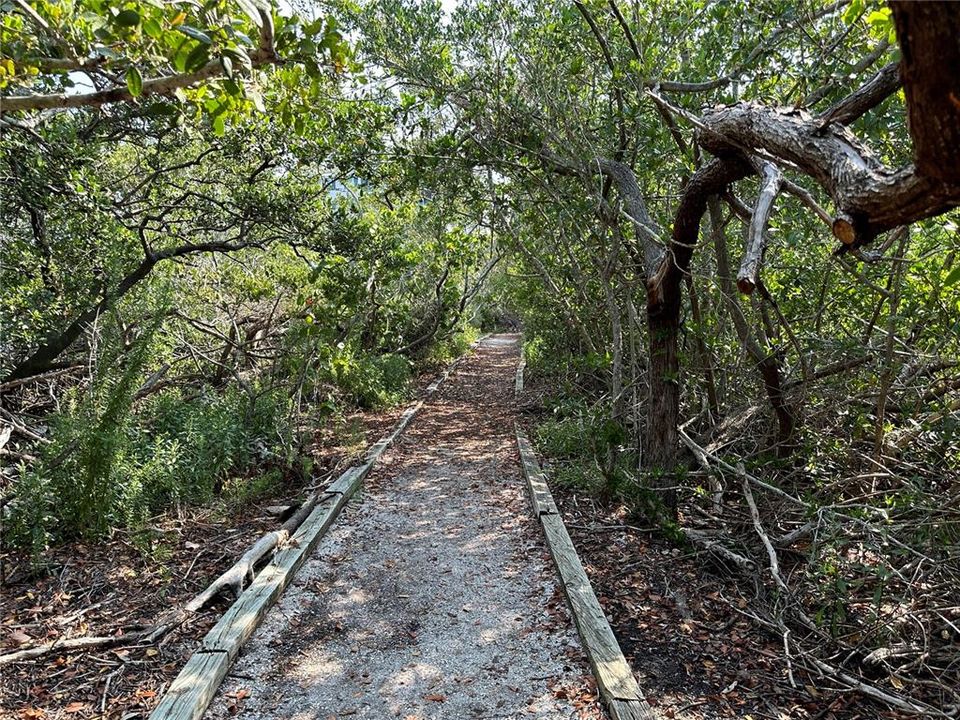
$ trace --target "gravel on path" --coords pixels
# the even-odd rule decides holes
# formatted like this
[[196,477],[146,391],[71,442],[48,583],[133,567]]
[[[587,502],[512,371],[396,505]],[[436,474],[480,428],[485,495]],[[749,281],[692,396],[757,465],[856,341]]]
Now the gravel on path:
[[298,720],[542,718],[559,719],[602,718],[592,679],[528,501],[518,465],[513,430],[513,374],[518,358],[518,336],[497,334],[482,342],[386,455],[250,641],[211,705],[208,718],[294,718]]

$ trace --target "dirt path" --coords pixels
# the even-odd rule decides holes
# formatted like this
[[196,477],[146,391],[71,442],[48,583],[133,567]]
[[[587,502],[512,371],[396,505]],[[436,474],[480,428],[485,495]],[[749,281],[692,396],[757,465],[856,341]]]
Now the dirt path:
[[500,335],[488,338],[426,407],[370,477],[366,490],[355,498],[252,639],[213,702],[208,717],[288,718],[309,719],[395,718],[419,720],[430,718],[599,718],[592,681],[527,500],[517,463],[513,427],[513,375],[518,356],[517,336]]

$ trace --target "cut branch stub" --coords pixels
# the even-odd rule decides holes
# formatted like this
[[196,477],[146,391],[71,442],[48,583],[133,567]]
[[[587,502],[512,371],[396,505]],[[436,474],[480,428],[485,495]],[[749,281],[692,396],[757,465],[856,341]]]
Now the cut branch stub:
[[857,236],[853,220],[849,215],[842,213],[836,216],[832,223],[832,231],[835,237],[846,246],[851,246],[856,242]]
[[960,204],[960,183],[945,183],[919,172],[911,165],[896,170],[885,166],[875,154],[844,127],[832,123],[826,127],[801,111],[772,109],[756,104],[742,102],[732,106],[717,108],[706,112],[702,120],[706,130],[700,133],[700,143],[709,151],[722,157],[737,151],[772,156],[779,163],[789,163],[815,180],[829,193],[840,212],[839,222],[835,221],[833,231],[841,242],[857,246],[867,243],[879,234],[897,227],[940,214]]

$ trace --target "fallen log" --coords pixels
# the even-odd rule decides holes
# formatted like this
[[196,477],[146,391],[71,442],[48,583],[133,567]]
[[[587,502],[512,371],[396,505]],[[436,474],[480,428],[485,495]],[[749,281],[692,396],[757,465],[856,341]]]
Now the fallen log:
[[153,644],[184,622],[188,615],[179,609],[173,611],[166,620],[144,629],[119,635],[103,636],[88,636],[56,640],[45,644],[5,654],[0,656],[0,667],[13,663],[33,660],[51,653],[62,651],[85,651],[140,644],[147,645]]
[[318,492],[312,495],[302,503],[298,510],[277,530],[266,533],[247,550],[236,563],[218,577],[212,583],[185,606],[186,612],[195,613],[202,609],[223,592],[229,590],[236,599],[253,580],[256,567],[282,547],[310,514],[316,505],[322,493]]
[[173,610],[166,619],[148,628],[136,632],[109,636],[89,636],[59,640],[6,654],[0,656],[0,666],[39,658],[51,653],[60,651],[105,649],[138,643],[153,644],[184,622],[187,618],[201,610],[223,591],[230,590],[237,598],[253,580],[256,567],[284,545],[311,513],[324,492],[317,492],[303,502],[295,513],[277,530],[266,533],[251,546],[239,560],[185,606]]
[[59,650],[84,650],[114,647],[123,643],[136,642],[138,638],[132,638],[128,635],[121,636],[91,637],[83,637],[60,640],[34,647],[6,654],[0,656],[0,666],[27,660],[35,659],[49,653]]

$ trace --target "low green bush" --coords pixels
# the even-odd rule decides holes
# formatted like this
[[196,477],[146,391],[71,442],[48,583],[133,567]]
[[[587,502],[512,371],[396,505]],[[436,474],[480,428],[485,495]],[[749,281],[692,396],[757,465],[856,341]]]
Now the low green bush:
[[[14,487],[15,496],[9,526],[10,543],[37,551],[50,541],[61,541],[75,537],[100,538],[114,527],[135,527],[157,512],[174,505],[208,503],[220,494],[224,481],[255,466],[286,461],[285,450],[293,440],[287,424],[289,401],[280,390],[249,394],[236,389],[196,394],[174,389],[158,395],[132,413],[128,399],[120,411],[119,388],[99,413],[92,394],[67,409],[54,421],[52,440],[35,468],[22,474]],[[256,472],[248,482],[258,483]]]
[[330,359],[328,366],[320,370],[327,373],[328,381],[347,394],[347,400],[363,408],[379,408],[398,403],[407,397],[412,369],[410,361],[405,357],[393,354],[375,355],[370,353],[356,352],[348,346],[340,348]]

